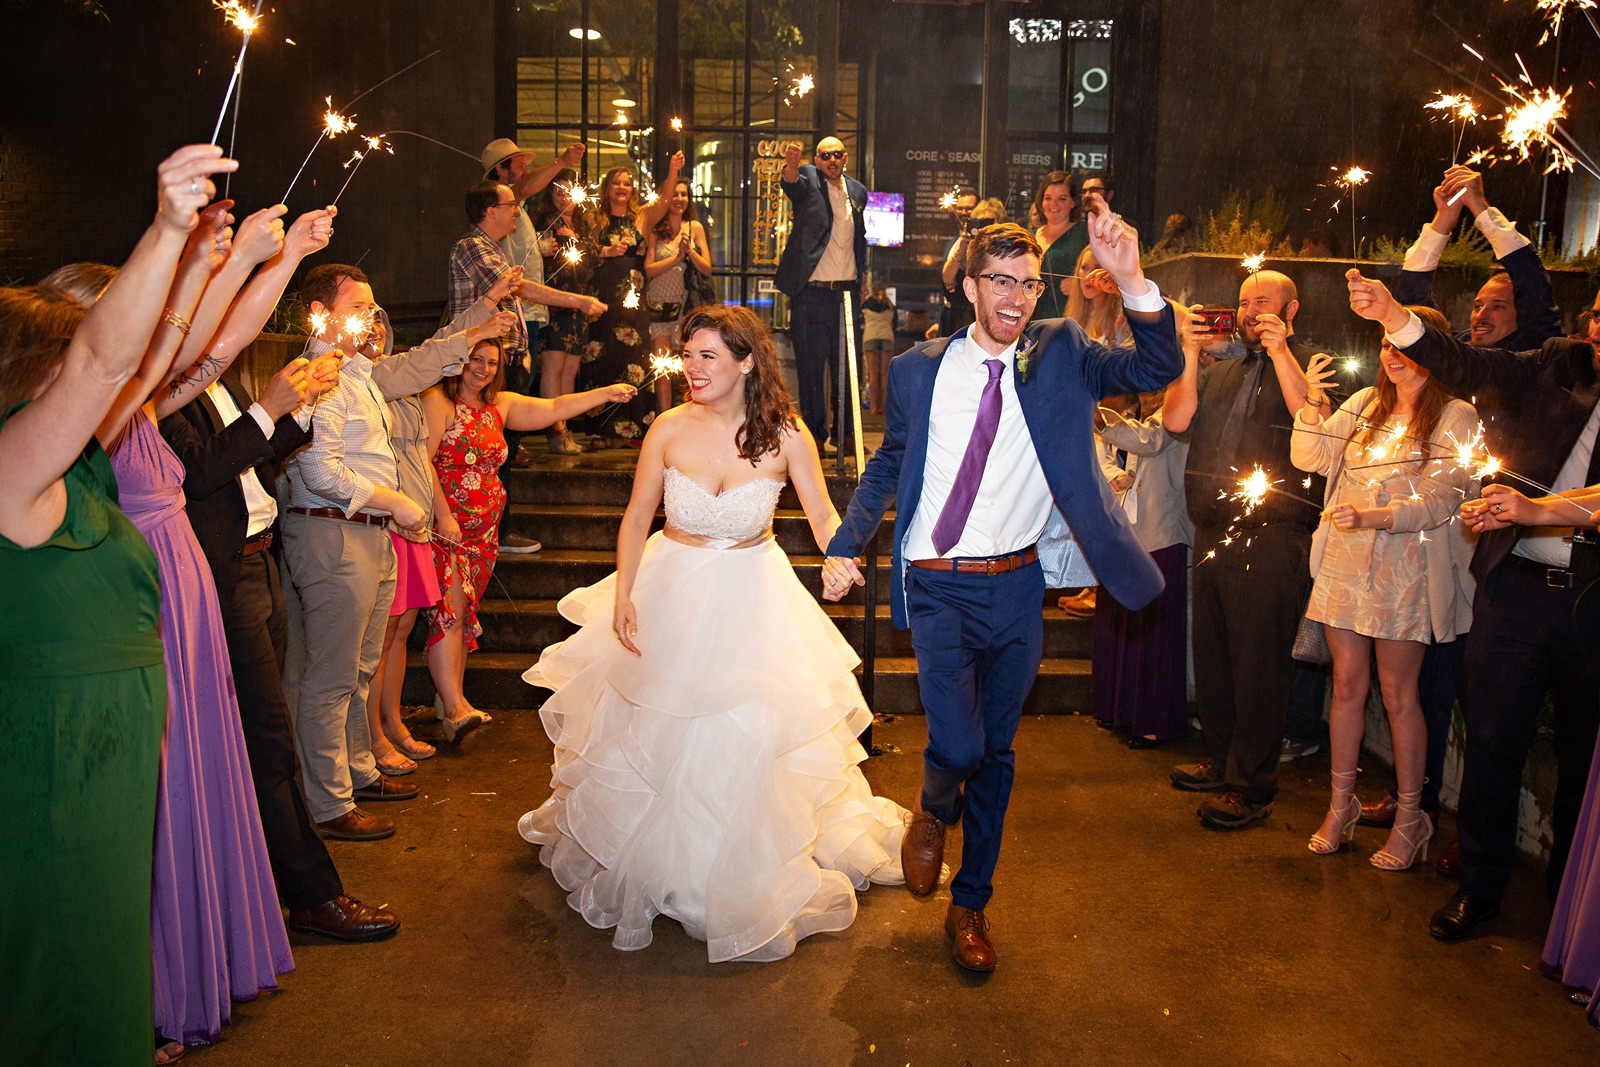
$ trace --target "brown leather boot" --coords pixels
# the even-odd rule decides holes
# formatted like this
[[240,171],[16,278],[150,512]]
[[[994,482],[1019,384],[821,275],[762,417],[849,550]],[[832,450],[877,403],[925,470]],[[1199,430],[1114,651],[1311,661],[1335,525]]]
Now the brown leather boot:
[[947,827],[940,819],[920,809],[920,804],[912,814],[903,836],[901,850],[902,865],[907,887],[916,896],[928,896],[936,889],[940,875]]
[[995,970],[996,954],[989,936],[989,923],[983,911],[950,904],[945,922],[946,933],[953,938],[953,958],[956,964],[967,970],[986,973]]

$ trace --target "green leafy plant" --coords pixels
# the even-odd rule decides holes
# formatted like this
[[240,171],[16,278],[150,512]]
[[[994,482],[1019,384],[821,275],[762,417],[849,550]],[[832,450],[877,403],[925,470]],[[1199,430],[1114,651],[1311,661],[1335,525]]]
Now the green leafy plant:
[[1287,240],[1288,207],[1282,198],[1270,187],[1258,198],[1252,199],[1251,195],[1236,188],[1227,191],[1218,210],[1209,214],[1201,227],[1193,251],[1234,255],[1247,255],[1266,251],[1272,259],[1295,255],[1293,245]]

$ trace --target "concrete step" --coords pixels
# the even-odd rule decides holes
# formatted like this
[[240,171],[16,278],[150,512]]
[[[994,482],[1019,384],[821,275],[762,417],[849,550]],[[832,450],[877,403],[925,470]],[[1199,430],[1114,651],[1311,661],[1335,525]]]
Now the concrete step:
[[[577,627],[557,614],[557,599],[514,601],[503,599],[485,599],[480,606],[479,618],[484,630],[478,645],[483,652],[524,652],[532,656],[548,645],[566,639]],[[1055,607],[1044,610],[1044,656],[1048,658],[1089,658],[1092,639],[1092,621],[1071,618]],[[908,657],[914,655],[909,632],[894,629],[888,605],[879,604],[876,622],[877,654],[881,657]],[[820,605],[852,647],[862,650],[864,629],[863,605],[846,603]],[[422,626],[413,635],[413,648],[423,648]]]
[[[477,706],[488,709],[538,707],[549,692],[526,684],[520,676],[538,657],[524,652],[480,652],[469,657],[465,690],[470,700]],[[1088,660],[1054,658],[1043,660],[1038,678],[1023,708],[1026,714],[1084,714],[1090,709],[1090,668]],[[878,659],[874,711],[901,714],[920,714],[915,662],[912,657],[886,657]],[[410,653],[402,700],[407,704],[431,705],[434,697],[432,682],[420,653]]]

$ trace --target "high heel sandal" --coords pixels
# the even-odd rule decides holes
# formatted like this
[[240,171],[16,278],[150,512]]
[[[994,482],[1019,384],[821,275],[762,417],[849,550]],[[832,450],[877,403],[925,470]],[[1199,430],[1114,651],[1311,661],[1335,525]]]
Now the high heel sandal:
[[1395,821],[1388,839],[1382,849],[1370,857],[1370,863],[1378,869],[1397,872],[1408,870],[1419,860],[1426,862],[1432,836],[1433,826],[1429,816],[1420,810],[1421,790],[1399,794]]
[[1332,771],[1334,781],[1333,800],[1321,828],[1308,841],[1307,850],[1320,855],[1328,855],[1340,851],[1344,844],[1353,840],[1361,809],[1359,801],[1355,795],[1357,772]]

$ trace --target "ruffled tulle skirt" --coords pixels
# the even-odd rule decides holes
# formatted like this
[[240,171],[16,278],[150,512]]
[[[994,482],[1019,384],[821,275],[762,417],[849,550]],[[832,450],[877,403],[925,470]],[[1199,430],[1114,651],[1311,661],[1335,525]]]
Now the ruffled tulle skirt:
[[783,959],[807,935],[847,928],[855,917],[857,888],[903,882],[898,851],[906,812],[892,801],[874,796],[858,766],[866,755],[856,738],[871,719],[852,672],[858,658],[798,579],[776,541],[737,551],[683,545],[655,534],[644,549],[632,596],[638,616],[638,657],[624,649],[611,631],[615,576],[567,595],[557,607],[581,631],[546,650],[524,680],[554,690],[540,714],[555,748],[551,798],[519,821],[521,836],[535,844],[574,908],[595,928],[615,928],[614,947],[637,950],[650,944],[653,918],[666,914],[707,945],[710,961]]

